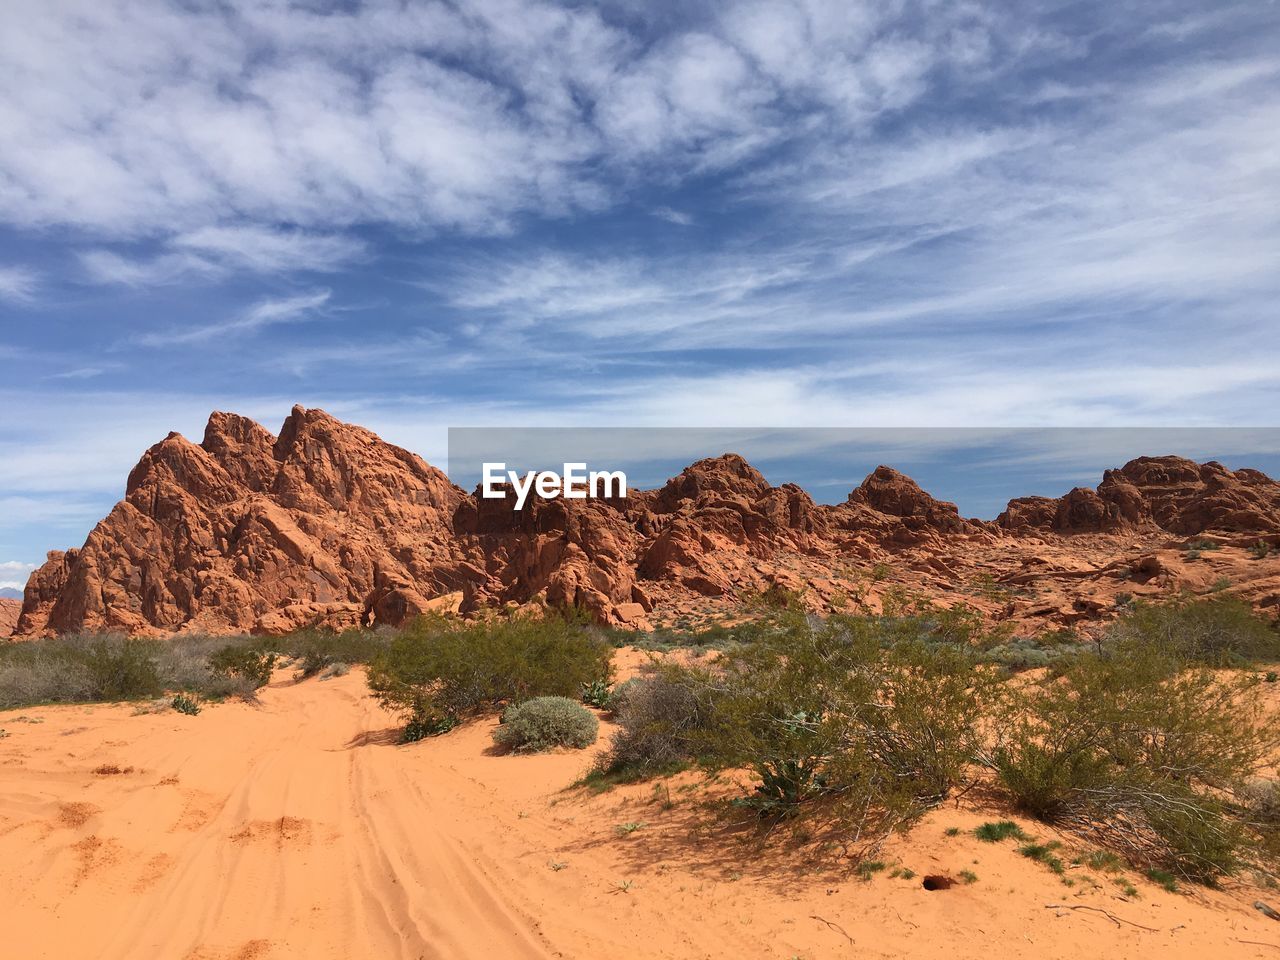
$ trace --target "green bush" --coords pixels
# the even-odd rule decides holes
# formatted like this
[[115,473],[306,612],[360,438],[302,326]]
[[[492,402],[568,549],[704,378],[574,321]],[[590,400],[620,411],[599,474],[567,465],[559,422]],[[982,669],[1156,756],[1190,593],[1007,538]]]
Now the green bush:
[[1232,597],[1216,596],[1202,599],[1182,598],[1160,604],[1136,603],[1111,625],[1104,642],[1106,646],[1121,650],[1143,647],[1153,648],[1169,656],[1189,663],[1216,666],[1242,665],[1257,661],[1274,662],[1280,659],[1280,634],[1275,623],[1258,617],[1248,603]]
[[978,746],[977,725],[992,682],[976,668],[971,652],[955,645],[920,641],[893,642],[902,622],[892,618],[833,616],[824,621],[790,609],[777,615],[753,640],[730,650],[714,666],[686,672],[687,682],[709,705],[707,724],[692,732],[693,751],[708,767],[751,769],[757,782],[753,793],[739,802],[769,816],[798,815],[811,805],[866,840],[907,822],[937,803],[962,779]]
[[601,709],[605,708],[611,697],[611,686],[605,678],[598,678],[582,685],[580,699],[584,704]]
[[197,699],[187,694],[178,694],[172,699],[171,704],[172,708],[176,711],[183,714],[193,716],[198,715],[202,709]]
[[597,740],[599,724],[596,716],[578,702],[562,696],[542,696],[507,708],[503,713],[502,722],[493,732],[493,740],[502,748],[516,752],[540,752],[563,746],[581,748],[588,746]]
[[244,681],[254,689],[268,685],[278,654],[265,652],[250,646],[239,644],[233,644],[216,651],[209,658],[210,670],[216,675]]
[[576,697],[584,685],[609,678],[611,647],[587,627],[552,617],[541,619],[522,617],[465,622],[434,617],[421,619],[396,636],[385,651],[375,657],[369,668],[369,686],[386,707],[406,713],[409,719],[453,720],[540,696]]
[[1132,645],[1110,653],[1080,655],[1055,679],[1009,696],[999,726],[999,740],[990,757],[997,774],[1020,808],[1042,819],[1077,825],[1123,849],[1134,860],[1162,865],[1188,879],[1207,881],[1237,868],[1246,838],[1243,824],[1232,815],[1225,799],[1237,793],[1276,747],[1276,739],[1264,722],[1256,699],[1247,696],[1256,679],[1245,676],[1225,678],[1204,667],[1185,668],[1178,659],[1149,645]]

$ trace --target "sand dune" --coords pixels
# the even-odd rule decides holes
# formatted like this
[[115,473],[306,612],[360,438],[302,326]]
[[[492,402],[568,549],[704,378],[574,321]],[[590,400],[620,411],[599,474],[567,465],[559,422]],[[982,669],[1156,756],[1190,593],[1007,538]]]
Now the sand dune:
[[[135,714],[132,706],[48,707],[0,715],[0,871],[4,957],[208,960],[308,958],[453,958],[933,957],[1271,957],[1280,946],[1280,926],[1251,909],[1258,892],[1245,887],[1173,895],[1130,873],[1140,896],[1126,899],[1110,877],[1079,868],[1072,887],[1006,845],[981,844],[966,832],[988,816],[952,805],[932,813],[908,838],[892,841],[880,858],[916,871],[911,881],[880,872],[868,881],[830,867],[759,856],[699,811],[695,778],[686,775],[657,796],[649,783],[598,795],[565,789],[589,763],[590,751],[529,757],[499,756],[489,751],[489,722],[476,723],[420,745],[394,745],[393,719],[367,697],[359,670],[340,679],[294,683],[282,672],[258,704],[209,705],[201,715]],[[922,890],[920,876],[969,870],[979,879],[943,892]],[[616,828],[625,822],[644,825],[625,835]]]

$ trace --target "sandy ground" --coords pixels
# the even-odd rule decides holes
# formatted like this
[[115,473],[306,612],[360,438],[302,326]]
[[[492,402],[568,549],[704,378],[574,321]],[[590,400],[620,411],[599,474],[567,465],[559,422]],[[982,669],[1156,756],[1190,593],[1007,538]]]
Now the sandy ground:
[[[565,788],[589,765],[591,751],[527,757],[497,756],[489,749],[491,722],[479,722],[418,745],[396,746],[392,718],[367,697],[361,670],[340,679],[294,683],[283,672],[256,704],[211,705],[198,716],[135,714],[132,706],[48,707],[0,714],[0,890],[0,956],[7,958],[147,958],[151,960],[234,960],[430,958],[715,958],[938,957],[957,958],[1276,957],[1280,927],[1251,908],[1258,891],[1242,887],[1174,895],[1129,872],[1139,896],[1125,897],[1112,876],[1070,867],[1072,885],[1018,854],[1014,844],[981,844],[967,831],[992,815],[950,805],[933,813],[908,837],[893,840],[880,856],[890,867],[870,878],[758,853],[724,826],[708,821],[691,774],[658,788],[649,783],[598,794]],[[967,870],[978,879],[940,893],[922,889],[923,875]],[[913,880],[889,875],[898,865],[916,871]]]

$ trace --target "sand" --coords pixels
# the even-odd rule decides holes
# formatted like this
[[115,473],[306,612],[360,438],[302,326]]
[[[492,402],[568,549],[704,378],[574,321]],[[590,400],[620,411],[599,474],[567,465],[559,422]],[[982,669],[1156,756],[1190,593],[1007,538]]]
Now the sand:
[[[1073,886],[1017,853],[1015,844],[983,844],[967,832],[992,814],[949,804],[882,851],[887,869],[865,881],[841,867],[761,853],[703,810],[697,778],[685,773],[663,789],[647,783],[598,794],[565,788],[587,768],[593,750],[527,757],[496,755],[490,748],[491,720],[413,746],[394,743],[394,719],[367,696],[362,670],[345,677],[296,683],[282,671],[258,703],[210,705],[198,716],[136,713],[130,705],[50,707],[0,713],[0,889],[0,956],[8,958],[146,958],[150,960],[236,960],[430,958],[730,958],[919,957],[923,958],[1276,957],[1280,927],[1251,908],[1259,896],[1280,907],[1280,895],[1241,885],[1174,895],[1127,871],[1140,894],[1127,898],[1109,876],[1072,866]],[[967,870],[978,879],[939,893],[922,889],[923,875]],[[889,877],[898,865],[915,871],[915,878]],[[1041,839],[1054,835],[1036,824],[1025,825]]]

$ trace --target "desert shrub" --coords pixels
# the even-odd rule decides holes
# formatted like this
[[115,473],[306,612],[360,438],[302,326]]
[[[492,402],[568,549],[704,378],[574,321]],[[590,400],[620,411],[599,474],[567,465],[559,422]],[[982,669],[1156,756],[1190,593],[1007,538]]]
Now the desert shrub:
[[1222,678],[1204,666],[1187,669],[1175,658],[1150,646],[1135,645],[1105,654],[1092,653],[1078,657],[1056,679],[1009,695],[991,760],[1001,782],[1022,809],[1039,818],[1077,827],[1124,850],[1132,858],[1173,870],[1185,878],[1206,881],[1236,869],[1246,837],[1243,825],[1231,813],[1226,799],[1239,791],[1276,745],[1255,701],[1245,695],[1256,681],[1250,677]]
[[540,752],[562,746],[582,748],[594,743],[598,735],[599,723],[596,716],[578,702],[562,696],[542,696],[507,708],[503,713],[502,722],[493,732],[493,739],[500,747],[516,752]]
[[157,642],[110,635],[80,634],[7,645],[0,650],[0,709],[52,702],[118,701],[155,697],[163,692],[163,683],[156,665]]
[[369,663],[389,647],[395,634],[392,630],[359,628],[336,632],[317,629],[300,630],[272,640],[274,648],[298,661],[297,679],[303,679],[318,675],[334,663],[357,664]]
[[941,800],[962,779],[978,745],[977,726],[991,682],[979,672],[967,650],[917,641],[891,644],[893,621],[879,618],[836,616],[823,620],[788,610],[753,642],[727,652],[713,667],[690,675],[695,687],[702,686],[711,705],[709,723],[692,737],[700,760],[711,767],[746,768],[755,774],[755,791],[740,802],[769,816],[792,815],[813,804],[858,836],[871,836],[907,822]]
[[1000,667],[1010,673],[1017,673],[1029,670],[1056,667],[1086,648],[1077,640],[1062,640],[1050,635],[1036,638],[1015,638],[982,651],[980,660]]
[[1274,662],[1280,659],[1280,634],[1275,624],[1259,617],[1248,603],[1235,598],[1216,596],[1202,599],[1182,598],[1160,604],[1136,603],[1111,625],[1105,641],[1108,646],[1122,650],[1137,647],[1152,647],[1169,656],[1192,663],[1216,666],[1240,665],[1256,661]]
[[1269,556],[1272,550],[1271,544],[1264,540],[1260,540],[1250,548],[1250,554],[1253,559],[1260,560],[1264,559]]
[[711,700],[705,681],[706,673],[664,664],[654,667],[649,676],[632,678],[615,687],[608,705],[620,727],[596,765],[596,773],[632,779],[668,771],[694,759],[697,749],[697,736],[711,721]]
[[611,687],[607,679],[599,678],[583,684],[580,693],[580,699],[584,704],[601,709],[605,708],[610,699]]
[[269,683],[273,669],[278,658],[277,654],[266,652],[249,645],[233,644],[221,648],[209,656],[209,665],[212,673],[218,676],[245,682],[255,689],[265,686]]
[[432,712],[426,704],[412,706],[401,734],[401,742],[406,743],[417,742],[432,736],[437,736],[448,732],[457,726],[459,720],[455,715]]
[[646,681],[640,677],[632,677],[611,687],[603,707],[607,711],[615,715],[620,713],[625,708],[631,693]]
[[462,717],[540,696],[576,697],[583,686],[609,677],[611,648],[597,635],[581,625],[553,617],[461,621],[426,617],[400,632],[369,666],[369,686],[386,707],[406,713],[409,719],[438,722]]
[[174,696],[170,703],[173,709],[178,712],[187,715],[194,716],[199,714],[202,709],[197,699],[185,693],[181,693]]

